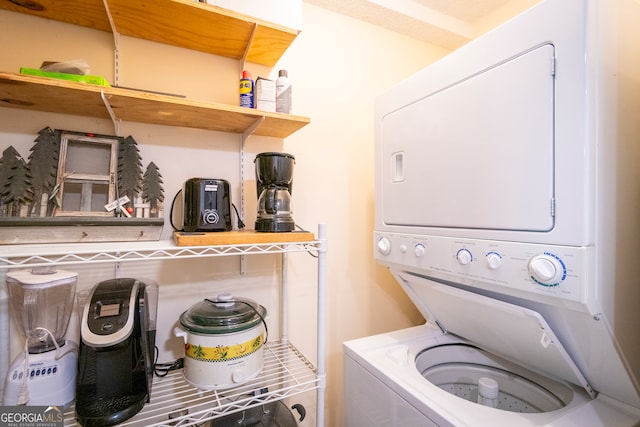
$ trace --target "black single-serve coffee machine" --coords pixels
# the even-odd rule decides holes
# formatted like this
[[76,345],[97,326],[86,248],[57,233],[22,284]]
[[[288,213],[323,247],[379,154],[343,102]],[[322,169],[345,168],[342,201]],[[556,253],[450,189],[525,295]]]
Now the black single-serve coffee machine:
[[295,159],[292,155],[286,153],[268,152],[259,154],[254,159],[255,166],[258,206],[257,218],[255,224],[255,230],[261,232],[288,232],[295,230],[295,223],[292,217],[291,199],[293,170]]
[[145,403],[149,402],[153,375],[158,288],[156,283],[144,283],[136,279],[121,278],[104,281],[97,284],[86,297],[83,304],[79,295],[81,337],[79,351],[75,409],[78,422],[85,427],[108,426],[118,424],[132,417],[142,409]]

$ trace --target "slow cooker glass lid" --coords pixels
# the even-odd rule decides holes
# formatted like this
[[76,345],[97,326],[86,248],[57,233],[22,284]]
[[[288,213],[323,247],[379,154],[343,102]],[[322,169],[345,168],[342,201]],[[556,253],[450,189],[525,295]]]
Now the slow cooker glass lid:
[[266,309],[252,300],[228,296],[226,294],[213,298],[207,298],[192,306],[180,316],[180,322],[183,327],[192,332],[210,334],[217,334],[235,332],[252,328],[262,322],[266,315]]

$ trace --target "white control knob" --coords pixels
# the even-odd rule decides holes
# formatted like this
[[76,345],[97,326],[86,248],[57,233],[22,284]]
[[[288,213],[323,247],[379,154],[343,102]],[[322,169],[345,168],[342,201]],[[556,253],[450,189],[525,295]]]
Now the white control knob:
[[494,270],[500,267],[501,265],[502,259],[501,257],[498,253],[492,252],[486,255],[486,257],[488,266],[489,269]]
[[244,372],[240,369],[236,369],[231,372],[231,379],[233,383],[241,383],[245,381],[246,380],[246,376]]
[[378,240],[377,245],[378,251],[383,255],[388,255],[391,251],[391,243],[387,237],[383,237]]
[[546,286],[554,286],[564,279],[566,272],[565,267],[561,260],[555,256],[547,253],[544,254],[536,255],[529,261],[528,270],[531,277],[539,283]]
[[468,265],[472,260],[472,255],[470,251],[466,249],[462,249],[458,251],[457,255],[457,259],[460,265]]
[[414,247],[414,252],[415,256],[419,258],[424,256],[425,252],[425,245],[421,243],[417,243]]

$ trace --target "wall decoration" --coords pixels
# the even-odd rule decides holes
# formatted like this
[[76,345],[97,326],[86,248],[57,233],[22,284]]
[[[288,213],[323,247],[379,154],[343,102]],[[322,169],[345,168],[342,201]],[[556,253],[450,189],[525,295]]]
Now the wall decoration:
[[32,201],[33,189],[30,188],[30,176],[27,164],[24,160],[18,153],[13,146],[9,146],[3,153],[2,158],[0,158],[0,179],[3,184],[0,196],[0,205],[8,216],[20,216],[22,211],[21,207]]
[[[157,240],[162,227],[164,193],[161,174],[156,164],[151,161],[143,172],[143,163],[135,140],[132,136],[124,137],[52,129],[46,126],[38,134],[30,151],[27,163],[12,145],[4,150],[0,159],[0,243],[22,243],[129,240]],[[49,227],[58,227],[47,236],[34,234],[34,230]],[[68,237],[60,225],[76,226],[68,229],[74,237]],[[89,227],[90,233],[86,229],[80,230],[80,226]],[[115,226],[126,228],[104,229]],[[27,237],[26,232],[36,237]]]
[[37,138],[29,156],[29,169],[31,176],[31,182],[33,190],[33,202],[29,211],[30,216],[47,216],[51,215],[53,207],[53,203],[49,201],[48,195],[54,187],[55,189],[58,164],[59,150],[59,136],[48,127],[41,130]]

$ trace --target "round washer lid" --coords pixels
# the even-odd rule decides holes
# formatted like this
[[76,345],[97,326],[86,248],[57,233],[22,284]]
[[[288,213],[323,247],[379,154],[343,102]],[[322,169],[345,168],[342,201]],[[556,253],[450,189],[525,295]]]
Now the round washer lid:
[[544,372],[582,387],[594,398],[596,393],[542,315],[534,310],[459,289],[424,278],[401,272],[396,275],[414,303],[430,321],[436,321],[441,328],[466,339],[489,351],[521,364],[539,372]]
[[224,334],[242,331],[252,328],[261,323],[266,316],[267,311],[264,307],[251,300],[235,297],[230,294],[225,293],[219,295],[213,299],[207,298],[195,304],[180,315],[180,323],[187,331],[202,334]]

